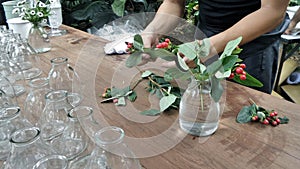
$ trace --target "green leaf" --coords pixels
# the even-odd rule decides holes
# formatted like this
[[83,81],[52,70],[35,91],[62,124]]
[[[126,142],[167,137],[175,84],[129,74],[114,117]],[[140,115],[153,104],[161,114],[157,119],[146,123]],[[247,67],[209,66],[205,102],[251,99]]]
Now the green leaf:
[[224,57],[222,60],[223,69],[226,71],[229,70],[231,70],[233,66],[234,66],[238,59],[238,56],[236,55],[229,55],[231,56]]
[[141,63],[142,59],[142,52],[135,52],[133,53],[128,57],[126,61],[126,65],[128,68],[132,68],[132,67],[136,66]]
[[182,57],[178,54],[180,53],[177,53],[177,58],[176,56],[177,59],[175,61],[177,66],[181,71],[186,72],[190,69],[189,68],[187,64],[185,62],[183,58],[180,58]]
[[111,90],[111,95],[112,97],[121,96],[125,96],[130,90],[130,86],[128,86],[122,89],[120,89],[113,87]]
[[178,46],[178,53],[180,53],[184,54],[187,58],[191,60],[195,59],[197,55],[196,47],[197,43],[196,45],[197,42],[196,41],[192,42],[184,43]]
[[163,96],[165,97],[161,98],[160,103],[160,111],[162,112],[164,111],[172,105],[175,101],[177,97],[175,95],[171,94],[167,96]]
[[260,81],[255,78],[248,73],[246,75],[246,80],[240,80],[239,76],[234,76],[233,80],[243,85],[247,86],[258,87],[262,87],[263,85]]
[[144,48],[144,52],[150,55],[152,57],[150,58],[155,58],[160,57],[160,58],[165,60],[168,61],[174,61],[175,59],[175,55],[173,53],[168,51],[164,49],[152,49]]
[[220,82],[219,79],[217,79],[214,75],[211,79],[211,95],[214,101],[217,102],[219,101],[222,95],[224,90],[223,87]]
[[221,71],[216,72],[215,77],[216,75],[216,78],[220,79],[229,77],[231,73],[231,70],[229,70],[225,72],[219,72]]
[[238,37],[237,39],[229,41],[226,46],[223,52],[220,57],[221,59],[232,54],[233,51],[235,50],[242,40],[242,37]]
[[278,117],[280,120],[280,124],[286,124],[290,121],[289,120],[286,116],[282,117],[284,118]]
[[114,0],[113,4],[111,5],[113,12],[117,15],[122,17],[124,15],[125,7],[126,0]]
[[207,69],[206,69],[209,74],[212,75],[214,74],[222,68],[222,61],[221,60],[217,60],[215,61],[211,64],[207,66]]
[[149,76],[153,73],[150,71],[146,70],[146,71],[142,73],[141,77],[144,78]]
[[238,123],[245,123],[250,122],[252,117],[252,112],[251,114],[252,107],[250,106],[244,106],[238,114],[236,120]]
[[210,43],[209,38],[206,38],[202,40],[202,44],[200,46],[197,41],[196,41],[198,48],[198,50],[196,47],[197,53],[198,51],[198,55],[201,59],[201,57],[207,57],[209,55],[210,51]]
[[128,95],[128,99],[132,102],[134,102],[136,100],[137,96],[136,92],[134,90],[132,93]]
[[191,74],[188,72],[183,72],[181,71],[177,68],[170,68],[166,70],[164,75],[164,79],[167,81],[173,80],[173,78],[176,79],[180,79],[185,80],[190,78]]
[[150,116],[156,116],[160,114],[160,111],[155,109],[149,109],[151,110],[147,110],[140,113],[140,114]]
[[144,51],[143,47],[144,48],[143,40],[141,36],[142,35],[137,34],[134,36],[134,40],[133,45],[135,49],[143,52]]
[[125,106],[126,105],[125,98],[126,97],[120,97],[119,96],[118,101],[115,105],[120,106]]
[[266,115],[261,111],[257,111],[256,113],[260,120],[261,119],[262,120],[266,118]]

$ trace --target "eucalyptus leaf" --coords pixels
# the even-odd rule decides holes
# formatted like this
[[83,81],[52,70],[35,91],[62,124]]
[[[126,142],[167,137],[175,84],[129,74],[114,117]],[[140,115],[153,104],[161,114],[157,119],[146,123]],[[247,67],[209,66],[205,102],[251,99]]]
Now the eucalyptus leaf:
[[120,89],[113,87],[111,90],[111,95],[112,97],[121,96],[125,96],[129,91],[130,93],[130,86],[128,86],[122,89]]
[[119,96],[118,101],[115,105],[120,106],[125,106],[126,105],[125,98],[126,97],[120,97]]
[[221,71],[216,72],[215,77],[216,75],[216,78],[220,79],[229,77],[231,73],[231,70],[229,70],[225,72],[219,72]]
[[[177,68],[170,68],[166,70],[164,76],[165,80],[168,81],[172,80],[174,78],[175,79],[179,79],[186,80],[190,78],[191,76],[192,75],[188,72],[183,72],[181,71]],[[171,78],[172,76],[173,78]]]
[[[198,45],[197,54],[198,52],[198,57],[207,57],[209,55],[210,51],[210,43],[209,38],[206,38],[202,40],[202,44],[201,45],[197,44]],[[198,43],[197,40],[196,43]]]
[[141,77],[144,78],[149,76],[153,73],[150,71],[146,70],[146,71],[142,73]]
[[242,37],[239,37],[235,39],[228,42],[223,52],[220,57],[221,59],[232,54],[233,51],[235,50],[242,40]]
[[182,57],[178,54],[180,53],[177,53],[177,56],[175,61],[177,62],[175,62],[177,66],[181,71],[186,72],[190,69],[189,68],[187,64],[185,62],[183,58],[180,58]]
[[211,75],[215,74],[215,73],[221,69],[223,65],[222,66],[222,61],[221,60],[217,60],[212,63],[213,64],[208,65],[206,71]]
[[251,121],[252,115],[251,111],[252,107],[250,106],[244,106],[240,111],[237,116],[236,121],[239,123],[246,123]]
[[142,59],[142,52],[137,51],[137,52],[132,53],[127,59],[126,61],[126,65],[128,68],[132,68],[132,67],[136,66],[141,63]]
[[159,110],[153,109],[149,109],[151,110],[147,110],[140,113],[140,114],[150,116],[156,116],[160,114],[161,112]]
[[189,43],[184,43],[178,46],[178,53],[181,53],[185,55],[185,57],[186,57],[191,60],[195,59],[197,55],[196,47],[197,43],[196,45],[197,42],[187,42]]
[[222,60],[223,69],[226,71],[228,70],[232,70],[231,69],[235,64],[238,59],[238,56],[236,55],[229,55],[231,56],[224,57]]
[[150,49],[146,48],[145,47],[144,52],[150,55],[152,59],[153,58],[157,58],[158,57],[164,60],[169,61],[174,61],[175,59],[175,54],[164,49]]
[[217,102],[219,101],[222,95],[224,90],[222,85],[221,84],[219,79],[218,79],[214,76],[212,76],[211,79],[211,95],[214,101]]
[[175,95],[171,94],[170,95],[162,97],[160,101],[160,111],[162,112],[164,111],[172,105],[175,101],[177,97]]
[[144,52],[142,51],[144,51],[143,47],[144,48],[143,40],[140,34],[136,34],[134,37],[134,40],[133,45],[136,50]]
[[136,92],[133,91],[132,93],[128,95],[128,99],[132,102],[134,102],[136,100],[137,96]]

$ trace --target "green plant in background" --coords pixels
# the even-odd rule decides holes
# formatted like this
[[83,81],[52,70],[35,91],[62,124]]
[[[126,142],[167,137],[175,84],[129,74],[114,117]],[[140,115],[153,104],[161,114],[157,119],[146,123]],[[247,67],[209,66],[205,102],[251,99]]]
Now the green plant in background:
[[193,24],[196,25],[197,25],[197,21],[199,13],[198,0],[187,0],[186,3],[185,10],[185,14],[184,18],[187,19],[188,22]]
[[64,24],[69,25],[82,30],[86,30],[88,28],[93,27],[100,28],[105,24],[110,22],[118,18],[129,14],[141,12],[155,12],[159,6],[162,2],[162,0],[104,0],[106,1],[100,0],[61,0],[62,8],[63,10]]
[[300,0],[290,0],[289,6],[295,6],[300,5]]

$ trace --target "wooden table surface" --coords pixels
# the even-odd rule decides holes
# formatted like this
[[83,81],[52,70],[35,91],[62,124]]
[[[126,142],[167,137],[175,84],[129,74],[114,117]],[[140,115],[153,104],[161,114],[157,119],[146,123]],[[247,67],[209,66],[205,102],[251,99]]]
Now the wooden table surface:
[[[100,104],[102,98],[98,96],[103,92],[104,88],[113,86],[121,88],[132,84],[140,75],[140,71],[150,69],[159,73],[163,70],[156,62],[130,69],[124,66],[127,55],[105,55],[102,47],[108,42],[100,38],[70,27],[61,26],[70,32],[62,37],[51,37],[52,48],[50,52],[39,54],[42,61],[42,66],[45,76],[50,69],[50,59],[56,57],[66,57],[81,79],[78,83],[81,88],[73,88],[85,97],[81,104],[93,107],[94,111],[93,115],[98,124],[94,125],[90,124],[92,132],[106,125],[118,126],[124,129],[126,136],[125,141],[139,159],[142,166],[147,169],[189,169],[232,169],[259,168],[280,169],[284,168],[295,169],[300,166],[300,105],[295,104],[261,92],[230,82],[226,82],[226,99],[225,106],[218,130],[212,135],[208,137],[194,137],[183,132],[178,126],[178,111],[173,111],[154,117],[140,115],[139,112],[152,107],[157,107],[157,100],[144,90],[145,84],[141,83],[135,89],[138,95],[137,100],[132,103],[127,102],[127,106],[123,107],[110,103]],[[238,124],[235,120],[237,115],[243,106],[249,105],[249,97],[259,105],[267,109],[273,109],[279,112],[280,116],[287,116],[291,121],[287,124],[283,124],[276,127],[268,126],[257,123]]]

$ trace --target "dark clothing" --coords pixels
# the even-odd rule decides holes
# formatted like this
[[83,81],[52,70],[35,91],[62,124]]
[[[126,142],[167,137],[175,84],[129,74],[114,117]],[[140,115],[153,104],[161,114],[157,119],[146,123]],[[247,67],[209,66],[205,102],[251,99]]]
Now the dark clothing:
[[[262,82],[264,86],[256,89],[267,93],[271,93],[275,79],[277,70],[278,57],[279,53],[279,42],[281,34],[285,31],[289,24],[289,19],[287,14],[284,22],[271,32],[267,33],[248,43],[240,46],[243,50],[239,55],[239,56],[247,66],[246,70],[249,74],[253,76]],[[260,0],[225,0],[199,0],[199,17],[198,28],[208,37],[212,36],[225,30],[232,26],[242,18],[260,8],[261,2]],[[201,36],[200,33],[195,33]],[[200,36],[196,36],[196,38]]]
[[260,8],[261,4],[261,0],[199,0],[199,22],[203,23],[199,27],[202,31],[202,29],[207,30],[215,30],[216,32],[220,32],[230,27],[241,19],[245,16]]

